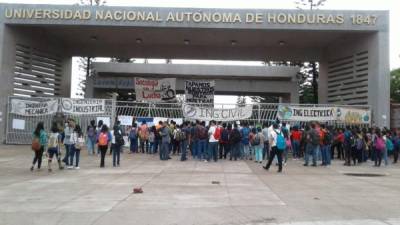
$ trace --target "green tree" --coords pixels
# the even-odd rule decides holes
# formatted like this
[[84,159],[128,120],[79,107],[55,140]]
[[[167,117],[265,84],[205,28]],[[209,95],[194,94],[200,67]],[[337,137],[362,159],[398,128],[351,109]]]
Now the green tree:
[[398,103],[400,103],[400,68],[394,70],[392,70],[390,74],[391,78],[390,87],[390,95],[391,101]]

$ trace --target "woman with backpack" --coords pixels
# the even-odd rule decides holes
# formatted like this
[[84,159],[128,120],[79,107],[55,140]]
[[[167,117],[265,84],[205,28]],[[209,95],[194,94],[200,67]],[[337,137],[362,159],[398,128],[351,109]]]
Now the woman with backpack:
[[[70,164],[69,169],[75,168],[76,170],[80,169],[79,165],[80,155],[81,149],[82,149],[85,142],[81,128],[79,125],[76,125],[72,134],[71,137],[73,145],[70,158]],[[74,157],[75,159],[75,167],[73,167],[74,163]]]
[[376,166],[380,167],[382,159],[382,156],[385,148],[386,148],[385,144],[385,140],[384,140],[382,135],[380,131],[381,130],[376,130],[375,133],[376,135],[374,143],[375,143],[375,166]]
[[53,123],[52,127],[51,128],[51,133],[49,134],[48,147],[47,153],[48,155],[48,171],[51,172],[52,172],[52,170],[51,166],[53,157],[56,156],[56,157],[58,164],[60,170],[64,169],[64,168],[61,163],[60,146],[61,142],[62,143],[61,139],[61,135],[59,132],[59,130],[56,123]]
[[99,133],[98,138],[98,147],[100,151],[101,155],[100,168],[104,168],[105,164],[105,156],[107,152],[109,144],[112,138],[107,126],[108,125],[103,125]]
[[90,123],[90,124],[87,128],[86,133],[87,131],[87,150],[89,155],[94,155],[95,148],[96,142],[96,127],[95,120],[91,120]]
[[258,127],[257,130],[257,132],[255,136],[253,141],[253,145],[255,152],[255,162],[258,163],[262,163],[263,159],[263,154],[264,144],[265,138],[260,127]]
[[[96,131],[96,142],[98,142],[98,136],[101,131],[101,130],[103,126],[103,120],[99,120],[98,123]],[[100,153],[100,150],[97,144],[97,155],[101,154]]]
[[47,140],[47,135],[44,129],[44,124],[43,122],[39,122],[36,127],[36,128],[33,133],[32,148],[34,152],[34,156],[32,164],[30,170],[33,171],[36,163],[37,161],[38,165],[37,168],[40,169],[41,167],[42,159],[44,150],[47,144],[48,138]]

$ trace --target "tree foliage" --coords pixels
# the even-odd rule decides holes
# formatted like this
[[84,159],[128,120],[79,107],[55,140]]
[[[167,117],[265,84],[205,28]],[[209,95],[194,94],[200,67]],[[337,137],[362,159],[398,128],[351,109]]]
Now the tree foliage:
[[393,70],[392,69],[390,76],[391,76],[390,89],[390,97],[393,102],[400,103],[400,68],[397,69]]

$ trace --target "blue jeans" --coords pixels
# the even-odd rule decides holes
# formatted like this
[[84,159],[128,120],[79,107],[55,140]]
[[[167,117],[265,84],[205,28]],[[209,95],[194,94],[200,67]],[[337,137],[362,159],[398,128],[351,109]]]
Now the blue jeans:
[[309,156],[312,155],[312,157],[313,165],[317,165],[317,152],[319,148],[319,145],[317,145],[307,144],[306,147],[305,160],[305,164],[308,165],[309,161]]
[[154,141],[153,152],[154,154],[158,153],[158,149],[160,144],[159,145],[160,141],[161,140],[155,139]]
[[299,141],[293,140],[292,145],[293,154],[293,158],[299,158],[300,156],[300,145]]
[[251,158],[250,148],[249,144],[243,144],[243,153],[242,158],[247,159]]
[[135,154],[138,150],[138,142],[136,138],[130,138],[130,152],[134,153],[132,152],[135,152]]
[[234,158],[232,159],[236,160],[239,158],[240,158],[240,148],[241,144],[239,143],[233,143],[235,144],[231,144],[231,150],[230,154],[231,152],[230,159]]
[[208,140],[204,139],[202,140],[198,140],[197,155],[199,160],[204,159],[206,159],[207,153],[206,151],[207,141]]
[[262,154],[263,149],[259,144],[258,146],[254,146],[255,152],[255,161],[258,162],[262,162],[263,159]]
[[330,165],[331,163],[331,145],[323,145],[322,148],[322,164],[325,165]]
[[62,161],[68,166],[70,165],[69,163],[69,159],[72,146],[71,144],[67,144],[63,145],[65,146],[65,155]]
[[198,140],[193,140],[191,146],[192,144],[192,155],[193,159],[197,158],[198,156],[198,149],[197,151],[198,147]]
[[387,148],[384,148],[383,153],[383,157],[386,167],[388,164],[388,152]]
[[154,142],[150,142],[149,153],[150,154],[154,154]]
[[269,155],[269,143],[270,142],[266,141],[264,142],[264,146],[262,154],[263,159],[268,159]]
[[208,147],[208,154],[207,159],[209,162],[212,158],[216,163],[218,160],[218,147],[219,143],[217,142],[209,142]]
[[181,159],[181,161],[183,161],[187,160],[186,154],[187,150],[188,142],[187,140],[184,140],[180,142]]
[[168,160],[169,156],[169,149],[170,143],[164,142],[161,143],[160,154],[160,160]]
[[76,150],[75,145],[71,145],[69,152],[69,161],[68,165],[71,166],[75,165],[73,163],[73,162]]
[[93,138],[88,137],[87,142],[87,150],[89,155],[93,155],[95,151],[96,139],[96,138],[91,137]]
[[113,166],[115,167],[117,164],[119,167],[120,163],[120,156],[122,145],[118,145],[116,144],[114,145],[113,146],[113,151],[112,149],[113,157]]

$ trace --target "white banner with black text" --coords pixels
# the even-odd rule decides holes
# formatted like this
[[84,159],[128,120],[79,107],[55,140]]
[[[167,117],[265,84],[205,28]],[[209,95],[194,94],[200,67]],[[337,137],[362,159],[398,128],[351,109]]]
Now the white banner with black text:
[[61,103],[63,112],[73,114],[102,114],[106,112],[105,105],[105,100],[103,99],[73,99],[63,98]]
[[214,120],[219,121],[234,121],[247,119],[252,116],[252,111],[253,105],[248,105],[243,107],[229,108],[224,109],[209,107],[203,107],[186,104],[183,104],[183,115],[185,119],[208,121]]

